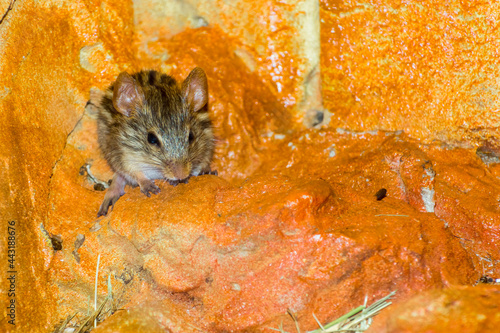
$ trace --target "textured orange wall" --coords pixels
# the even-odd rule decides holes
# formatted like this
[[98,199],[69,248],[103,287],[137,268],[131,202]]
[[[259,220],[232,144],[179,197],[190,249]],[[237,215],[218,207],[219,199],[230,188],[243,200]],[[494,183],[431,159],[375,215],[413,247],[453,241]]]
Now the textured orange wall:
[[[140,54],[153,58],[168,58],[168,53],[158,52],[154,45],[160,41],[188,28],[197,28],[201,26],[217,27],[234,40],[232,51],[243,60],[249,70],[259,75],[264,85],[275,95],[290,114],[300,122],[307,110],[323,108],[320,92],[319,59],[320,46],[319,33],[319,3],[315,0],[301,0],[285,1],[263,0],[256,1],[242,0],[227,1],[223,0],[195,0],[171,1],[137,0],[134,4],[139,50]],[[218,41],[212,45],[215,53],[220,46]]]
[[402,130],[417,138],[428,141],[434,139],[474,141],[496,135],[500,123],[499,84],[500,68],[499,64],[500,38],[497,30],[500,17],[500,3],[496,1],[441,1],[437,0],[423,1],[379,0],[358,1],[348,0],[321,0],[321,60],[325,105],[333,114],[330,126],[360,131],[377,129]]
[[[498,200],[497,167],[485,165],[473,150],[452,149],[445,145],[424,146],[405,135],[383,133],[354,135],[333,129],[338,126],[354,130],[403,129],[418,139],[475,140],[495,134],[497,124],[495,15],[500,11],[492,1],[466,7],[461,2],[332,2],[321,1],[322,70],[325,105],[333,114],[329,129],[301,132],[284,108],[298,88],[281,76],[273,83],[284,82],[281,94],[262,76],[276,74],[269,59],[260,59],[254,72],[237,56],[238,28],[230,38],[218,26],[185,31],[171,38],[161,38],[147,45],[158,57],[140,52],[132,1],[96,0],[37,2],[18,0],[0,26],[0,128],[1,224],[14,219],[17,223],[18,313],[18,332],[49,332],[60,319],[85,303],[92,293],[96,254],[103,250],[103,271],[119,271],[127,260],[137,260],[131,241],[149,246],[150,239],[142,235],[146,230],[153,241],[162,223],[173,230],[191,228],[178,238],[202,235],[220,242],[239,243],[234,225],[244,226],[243,241],[249,236],[276,234],[276,252],[302,245],[301,257],[287,256],[279,267],[294,275],[288,263],[307,266],[312,261],[311,271],[322,273],[307,283],[313,296],[320,289],[318,299],[302,302],[293,283],[289,285],[294,294],[279,306],[270,303],[288,291],[280,288],[271,301],[258,292],[279,282],[280,269],[269,275],[263,267],[257,277],[242,282],[251,289],[244,294],[259,312],[259,304],[270,304],[265,316],[250,314],[238,298],[230,301],[229,280],[193,292],[212,306],[207,322],[217,319],[217,328],[249,327],[270,321],[277,326],[288,304],[311,305],[300,318],[313,328],[313,304],[322,304],[321,320],[331,319],[333,305],[337,315],[369,293],[383,279],[385,290],[395,287],[388,263],[399,250],[417,246],[418,267],[406,281],[410,259],[391,266],[402,295],[413,290],[453,284],[471,284],[477,277],[482,260],[477,254],[497,260]],[[104,88],[123,70],[157,67],[182,78],[197,64],[205,68],[209,77],[211,110],[219,139],[215,164],[222,177],[207,176],[175,188],[165,187],[161,195],[146,201],[136,188],[119,201],[120,207],[96,229],[95,212],[102,196],[78,170],[85,163],[92,162],[96,172],[109,173],[95,146],[95,121],[84,120],[72,131],[82,115],[91,85]],[[322,269],[338,251],[325,241],[319,254],[313,251],[319,230],[351,244],[368,248],[374,259],[343,259],[353,270],[337,265],[323,275]],[[279,48],[288,44],[296,30],[278,16],[283,28],[258,37]],[[166,296],[164,309],[175,309],[175,327],[182,327],[189,299],[170,306]],[[421,188],[435,189],[435,216],[425,212]],[[41,226],[64,237],[64,251],[53,251]],[[286,63],[295,57],[279,53],[278,61],[286,75],[299,75],[298,65]],[[185,221],[187,207],[197,195],[200,202],[207,192],[210,198],[202,212],[189,211],[191,220]],[[148,268],[162,281],[163,263],[146,253]],[[77,264],[72,253],[77,232],[87,236]],[[136,291],[145,298],[158,293],[145,277]],[[382,187],[388,188],[388,199],[379,203],[373,195]],[[6,262],[5,236],[0,235],[0,262]],[[412,217],[405,222],[413,232],[402,229],[399,212]],[[6,275],[0,274],[0,297],[5,297]],[[435,165],[436,180],[425,173],[430,162]],[[463,248],[458,237],[475,241],[469,248]],[[146,208],[152,219],[138,218],[138,211]],[[231,257],[219,272],[235,268]],[[105,296],[106,282],[100,279],[100,298]],[[353,279],[338,278],[343,271],[353,272]],[[431,239],[420,239],[422,225]],[[162,213],[166,202],[177,208]],[[248,8],[259,8],[260,2],[247,2]],[[391,212],[396,218],[373,218]],[[321,199],[328,203],[328,215],[324,213]],[[305,243],[298,229],[312,239]],[[188,319],[195,321],[206,313],[201,312]],[[57,304],[64,297],[75,303]],[[374,273],[367,284],[364,272]],[[143,298],[133,303],[141,310]],[[259,216],[263,206],[270,215]],[[441,253],[447,251],[447,260],[442,262]],[[494,264],[488,272],[499,273]],[[246,182],[239,181],[257,172]],[[202,255],[198,260],[209,266]]]
[[[163,39],[151,47],[169,48],[173,56],[167,63],[156,58],[138,57],[132,2],[114,0],[104,1],[83,0],[63,3],[57,2],[36,2],[17,0],[6,16],[0,27],[0,144],[1,175],[5,181],[1,187],[2,226],[11,220],[16,221],[17,231],[16,266],[19,272],[16,298],[18,302],[16,322],[18,331],[44,331],[52,329],[59,318],[53,315],[62,296],[54,284],[53,276],[70,274],[69,280],[74,283],[71,273],[53,269],[54,255],[50,243],[41,228],[57,233],[50,220],[50,211],[57,208],[48,203],[60,196],[81,199],[81,187],[73,188],[75,182],[67,182],[63,185],[53,183],[53,176],[57,171],[69,135],[81,117],[92,86],[103,89],[111,83],[118,73],[124,70],[134,71],[143,68],[159,68],[179,77],[185,77],[191,68],[198,65],[205,67],[212,81],[211,90],[214,95],[212,109],[219,118],[217,133],[228,131],[228,136],[234,136],[231,147],[219,141],[219,163],[225,164],[228,177],[240,178],[259,167],[254,151],[261,145],[260,135],[279,128],[283,130],[291,126],[288,116],[275,97],[256,75],[249,72],[229,47],[233,43],[219,30],[202,35],[189,32],[169,41]],[[89,232],[86,223],[94,223],[93,207],[91,215],[79,210],[70,222],[71,231]],[[7,262],[6,237],[0,238],[0,261]],[[7,283],[5,273],[0,278],[1,301],[7,300],[5,289]],[[243,112],[243,108],[248,112],[249,119],[235,119],[231,112]],[[200,49],[210,49],[216,43],[223,43],[207,57]],[[59,213],[75,212],[74,206],[57,207]],[[0,326],[0,330],[13,328],[4,321]],[[66,239],[68,248],[74,240]],[[241,132],[245,133],[243,142],[234,142],[242,139]],[[50,192],[54,185],[60,189]],[[81,165],[73,165],[76,172]],[[251,145],[244,140],[253,139]],[[86,269],[95,269],[87,264]]]
[[[17,283],[17,330],[27,332],[49,331],[56,303],[47,273],[44,258],[47,251],[47,242],[40,231],[40,226],[46,222],[51,177],[65,145],[67,136],[81,116],[91,85],[106,84],[117,74],[110,70],[94,74],[82,69],[79,58],[80,48],[98,41],[109,47],[115,64],[131,62],[130,55],[133,50],[119,42],[133,36],[131,4],[121,1],[72,1],[61,5],[60,1],[48,2],[36,2],[17,0],[0,25],[0,152],[2,184],[0,193],[2,234],[0,244],[0,261],[6,264],[6,222],[15,219],[17,229],[16,268],[19,273]],[[0,284],[2,305],[6,297],[6,274],[0,274]],[[4,329],[13,329],[3,320]]]

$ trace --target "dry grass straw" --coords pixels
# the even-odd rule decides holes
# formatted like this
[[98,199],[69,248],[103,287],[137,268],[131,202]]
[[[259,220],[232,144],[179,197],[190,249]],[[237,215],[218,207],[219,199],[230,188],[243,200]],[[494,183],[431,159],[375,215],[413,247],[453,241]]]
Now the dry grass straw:
[[[313,312],[313,316],[320,328],[306,333],[324,333],[347,332],[363,332],[367,330],[371,324],[374,317],[383,309],[393,303],[388,300],[395,295],[395,291],[366,307],[367,299],[365,297],[365,304],[354,309],[337,319],[323,326]],[[108,289],[108,295],[98,308],[97,305],[97,290],[100,256],[99,254],[96,270],[96,275],[94,297],[94,311],[89,315],[83,318],[82,324],[71,327],[66,327],[77,314],[69,315],[59,328],[54,329],[54,333],[87,333],[97,326],[97,322],[101,322],[110,315],[117,311],[117,309],[113,294],[111,282],[111,275],[108,275],[107,283]],[[301,333],[297,317],[289,308],[287,312],[295,324],[297,333]],[[282,333],[287,333],[281,324],[279,328],[269,328]],[[103,311],[108,301],[112,302],[107,310]]]
[[[312,331],[308,331],[307,333],[321,333],[328,332],[326,333],[343,332],[365,332],[370,326],[374,317],[383,309],[393,303],[387,300],[394,296],[396,292],[395,291],[378,300],[369,306],[366,306],[367,300],[365,297],[365,304],[354,309],[337,319],[325,325],[322,325],[313,313],[313,316],[320,328]],[[289,310],[286,312],[288,312],[295,324],[297,333],[301,333],[296,315]],[[279,328],[280,329],[270,328],[281,333],[288,333],[283,328],[281,324]]]
[[92,328],[92,326],[96,327],[97,320],[101,313],[104,307],[107,302],[108,298],[106,298],[96,310],[90,315],[86,317],[83,323],[76,332],[77,333],[84,333],[90,331]]
[[[67,326],[77,314],[77,313],[67,317],[66,319],[54,333],[85,333],[90,331],[97,326],[97,323],[102,321],[118,310],[113,296],[113,292],[111,282],[111,275],[108,275],[107,286],[108,295],[101,304],[97,307],[97,286],[99,270],[100,255],[99,254],[96,270],[96,275],[94,295],[94,311],[79,321],[82,324],[76,324],[69,327]],[[107,309],[104,311],[106,304],[110,303]]]
[[54,331],[54,333],[63,333],[65,331],[66,327],[71,320],[78,314],[76,313],[72,314],[74,315],[69,315],[66,319],[61,325],[59,328]]

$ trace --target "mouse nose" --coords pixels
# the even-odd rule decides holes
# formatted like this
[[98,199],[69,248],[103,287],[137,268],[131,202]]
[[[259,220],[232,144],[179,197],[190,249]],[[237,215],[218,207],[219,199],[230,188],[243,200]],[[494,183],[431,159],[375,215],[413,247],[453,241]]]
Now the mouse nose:
[[190,174],[191,171],[189,166],[187,165],[179,164],[175,164],[172,168],[172,172],[174,177],[178,180],[181,180],[187,178]]

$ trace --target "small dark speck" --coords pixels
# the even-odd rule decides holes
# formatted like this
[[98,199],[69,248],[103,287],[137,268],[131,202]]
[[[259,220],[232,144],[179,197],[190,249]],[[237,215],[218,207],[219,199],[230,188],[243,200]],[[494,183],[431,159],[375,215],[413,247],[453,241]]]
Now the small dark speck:
[[84,166],[80,167],[79,171],[79,175],[83,176],[83,174],[84,176],[86,172],[86,168],[87,167]]
[[107,183],[109,184],[107,185],[111,185],[112,181],[112,179],[109,179]]
[[216,214],[219,216],[217,217],[221,217],[221,214],[220,213]]
[[132,273],[127,271],[125,271],[119,276],[119,280],[120,279],[126,284],[130,283],[133,279],[134,277]]
[[379,201],[386,197],[387,195],[387,190],[384,188],[383,188],[378,191],[377,192],[375,195],[378,201]]
[[205,282],[209,284],[213,282],[213,278],[211,277],[207,277],[205,280]]
[[489,284],[494,282],[493,278],[490,277],[486,275],[482,276],[481,276],[477,283],[480,284]]
[[323,122],[324,118],[324,112],[317,109],[313,119],[312,124],[312,126],[315,126]]
[[62,250],[62,241],[63,243],[61,236],[55,235],[53,236],[51,236],[50,241],[51,239],[52,246],[55,251],[59,251]]
[[103,184],[99,183],[95,183],[94,186],[94,190],[99,191],[105,191],[105,188]]

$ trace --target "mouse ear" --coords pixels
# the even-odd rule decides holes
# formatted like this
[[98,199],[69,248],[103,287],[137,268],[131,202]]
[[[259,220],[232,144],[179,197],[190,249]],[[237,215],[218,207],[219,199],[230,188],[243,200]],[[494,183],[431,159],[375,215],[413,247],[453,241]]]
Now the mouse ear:
[[132,76],[125,72],[119,73],[119,75],[114,85],[113,92],[113,105],[117,111],[126,116],[129,117],[131,116],[137,107],[142,107],[144,99],[144,94],[142,88],[140,87]]
[[199,67],[197,67],[192,70],[188,76],[184,81],[182,85],[182,95],[184,99],[193,109],[196,112],[206,105],[208,101],[208,89],[207,78],[205,72]]

